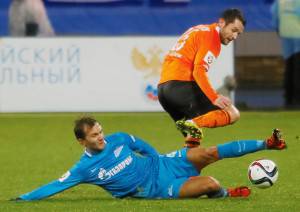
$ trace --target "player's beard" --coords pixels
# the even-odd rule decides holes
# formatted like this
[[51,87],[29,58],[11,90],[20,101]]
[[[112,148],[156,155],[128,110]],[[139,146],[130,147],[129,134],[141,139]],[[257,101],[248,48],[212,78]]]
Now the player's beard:
[[222,42],[223,45],[227,45],[233,40],[228,39],[230,38],[225,38]]

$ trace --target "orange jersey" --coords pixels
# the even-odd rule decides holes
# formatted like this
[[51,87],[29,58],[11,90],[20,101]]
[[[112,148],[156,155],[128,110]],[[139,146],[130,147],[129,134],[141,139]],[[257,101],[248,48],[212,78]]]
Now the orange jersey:
[[217,97],[217,93],[212,87],[210,83],[206,73],[209,69],[212,63],[219,55],[221,48],[221,43],[219,35],[219,28],[216,23],[209,25],[201,25],[195,26],[186,31],[178,40],[176,44],[169,52],[165,58],[162,68],[161,77],[159,84],[172,80],[187,81],[195,81],[210,100],[210,101],[214,102]]

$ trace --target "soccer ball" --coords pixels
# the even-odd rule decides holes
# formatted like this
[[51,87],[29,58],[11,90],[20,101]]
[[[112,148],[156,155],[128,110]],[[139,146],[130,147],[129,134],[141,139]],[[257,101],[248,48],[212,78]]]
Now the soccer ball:
[[248,177],[252,184],[259,188],[267,188],[272,186],[276,181],[278,177],[278,169],[276,165],[273,161],[266,159],[261,159],[255,161],[251,163],[248,169]]

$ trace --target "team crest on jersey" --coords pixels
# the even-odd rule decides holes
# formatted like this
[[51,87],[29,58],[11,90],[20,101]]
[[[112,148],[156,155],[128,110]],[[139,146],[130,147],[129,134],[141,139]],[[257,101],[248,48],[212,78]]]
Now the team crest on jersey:
[[204,60],[207,65],[205,65],[205,68],[208,70],[209,69],[211,65],[214,61],[216,58],[212,52],[210,51],[208,51],[204,58]]
[[118,147],[114,150],[114,154],[116,158],[118,158],[123,148],[123,145]]

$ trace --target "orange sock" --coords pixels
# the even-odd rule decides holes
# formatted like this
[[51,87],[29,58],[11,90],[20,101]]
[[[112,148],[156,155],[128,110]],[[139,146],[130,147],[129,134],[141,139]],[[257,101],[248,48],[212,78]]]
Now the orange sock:
[[214,110],[216,111],[212,111],[205,114],[197,117],[191,120],[193,120],[195,124],[196,123],[198,127],[202,127],[213,128],[218,127],[225,126],[230,124],[230,117],[227,111],[223,110]]

